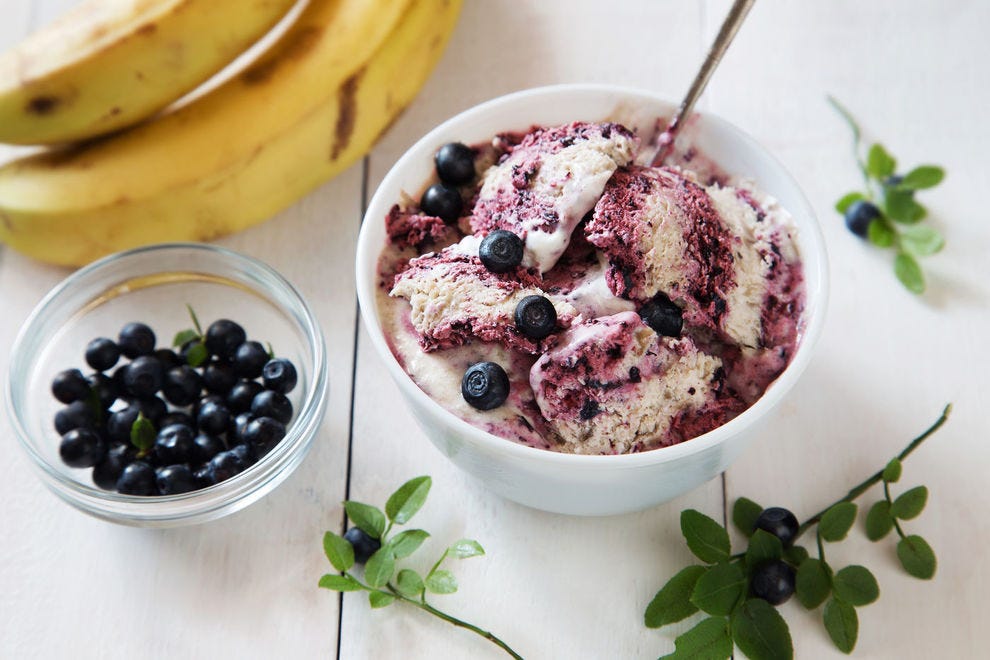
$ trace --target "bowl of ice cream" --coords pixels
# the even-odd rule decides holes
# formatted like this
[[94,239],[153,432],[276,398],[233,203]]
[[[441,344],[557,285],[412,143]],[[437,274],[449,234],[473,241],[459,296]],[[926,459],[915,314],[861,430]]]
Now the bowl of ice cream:
[[682,494],[724,471],[758,433],[807,366],[824,322],[827,299],[827,263],[821,230],[798,184],[772,155],[738,128],[707,112],[694,115],[679,135],[672,158],[659,167],[652,163],[657,137],[675,105],[649,92],[599,85],[566,85],[522,91],[481,104],[443,123],[410,148],[386,176],[369,204],[358,242],[357,281],[362,317],[373,343],[428,438],[450,460],[501,496],[541,510],[580,515],[608,515],[644,509]]

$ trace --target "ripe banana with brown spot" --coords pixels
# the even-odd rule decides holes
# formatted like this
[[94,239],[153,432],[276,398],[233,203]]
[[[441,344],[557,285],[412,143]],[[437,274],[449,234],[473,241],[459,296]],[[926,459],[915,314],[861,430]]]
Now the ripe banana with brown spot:
[[439,58],[459,14],[461,0],[313,0],[289,30],[265,55],[240,75],[178,110],[106,139],[72,149],[29,157],[0,168],[0,240],[28,255],[56,264],[77,265],[125,248],[164,241],[205,240],[264,221],[362,156],[415,96]]
[[0,57],[0,142],[19,144],[53,144],[89,138],[127,127],[160,111],[213,76],[271,30],[290,10],[297,0],[88,0]]

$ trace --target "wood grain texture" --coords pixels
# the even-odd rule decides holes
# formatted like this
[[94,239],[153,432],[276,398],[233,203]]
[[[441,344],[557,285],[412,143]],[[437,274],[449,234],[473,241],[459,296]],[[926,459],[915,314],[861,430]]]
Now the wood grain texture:
[[[465,536],[478,539],[489,554],[452,565],[462,590],[433,602],[502,636],[528,658],[654,658],[673,649],[673,638],[693,624],[694,618],[661,632],[642,627],[642,611],[660,585],[691,559],[677,528],[680,509],[693,506],[720,519],[724,494],[719,479],[650,512],[609,518],[580,519],[545,514],[498,499],[443,459],[417,427],[362,331],[356,338],[353,253],[363,201],[401,153],[441,120],[493,96],[541,84],[587,81],[639,86],[679,98],[715,32],[730,0],[593,2],[481,0],[467,4],[448,51],[425,89],[361,166],[357,165],[272,221],[221,242],[268,262],[290,279],[313,305],[327,337],[332,384],[327,417],[311,456],[288,481],[264,500],[221,521],[182,530],[155,531],[121,528],[80,515],[44,490],[0,416],[0,495],[5,505],[0,549],[0,657],[493,658],[506,657],[483,639],[403,607],[372,611],[360,593],[339,597],[314,586],[328,566],[319,546],[323,530],[341,531],[343,497],[381,504],[396,485],[420,473],[434,476],[433,494],[413,523],[434,533],[410,565],[423,570],[447,542]],[[982,199],[990,184],[984,153],[990,141],[987,121],[990,4],[976,0],[801,3],[767,0],[757,3],[698,107],[736,123],[775,153],[801,182],[823,225],[832,267],[830,316],[816,357],[795,390],[775,413],[769,431],[726,473],[727,498],[745,495],[767,505],[784,505],[805,518],[873,470],[933,420],[948,400],[956,405],[950,424],[905,464],[903,487],[925,482],[932,490],[927,512],[906,527],[927,537],[940,556],[939,573],[930,584],[909,578],[898,568],[890,539],[872,545],[859,534],[826,549],[831,562],[866,564],[880,579],[881,599],[861,611],[856,658],[980,658],[990,641],[982,605],[990,574],[973,549],[990,542],[990,496],[982,485],[990,464],[985,411],[990,405],[990,357],[984,343],[990,328],[990,236]],[[931,160],[949,168],[946,183],[923,197],[948,242],[943,254],[924,260],[931,291],[919,300],[902,290],[891,274],[891,255],[871,249],[849,234],[831,207],[836,197],[860,183],[850,157],[847,130],[823,100],[832,92],[858,114],[868,139],[883,141],[907,166]],[[34,304],[69,271],[40,265],[0,247],[0,371],[5,374],[13,337]],[[0,50],[76,0],[4,0],[0,15]],[[784,607],[799,658],[838,658],[814,614],[791,602]]]

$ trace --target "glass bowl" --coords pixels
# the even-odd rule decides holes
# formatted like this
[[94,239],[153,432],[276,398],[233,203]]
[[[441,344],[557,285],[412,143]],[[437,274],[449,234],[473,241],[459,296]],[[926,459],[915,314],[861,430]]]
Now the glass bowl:
[[[70,505],[99,518],[132,526],[167,527],[198,523],[222,517],[255,502],[287,478],[307,454],[325,411],[328,387],[326,350],[323,335],[309,306],[291,284],[265,263],[227,249],[208,245],[175,243],[144,247],[109,256],[75,272],[53,289],[30,314],[13,345],[5,400],[14,432],[46,486]],[[204,327],[218,318],[231,318],[245,327],[248,338],[271,344],[277,356],[291,360],[298,371],[298,384],[289,395],[295,412],[284,439],[257,463],[225,481],[200,490],[176,495],[147,497],[120,494],[98,488],[91,480],[91,470],[66,467],[59,457],[60,438],[53,425],[53,416],[62,405],[51,395],[50,382],[58,372],[72,367],[91,372],[83,357],[89,340],[103,336],[116,338],[122,326],[131,320],[146,323],[155,331],[159,348],[167,346],[177,332],[192,327],[186,304],[195,310]]]

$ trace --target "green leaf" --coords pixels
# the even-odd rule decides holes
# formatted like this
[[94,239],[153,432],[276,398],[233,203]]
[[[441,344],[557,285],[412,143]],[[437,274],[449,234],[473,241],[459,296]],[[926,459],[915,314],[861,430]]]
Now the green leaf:
[[735,643],[750,660],[791,660],[793,656],[793,646],[787,624],[775,608],[762,599],[750,599],[743,604],[732,620],[732,635]]
[[851,502],[840,502],[827,510],[819,523],[819,532],[823,540],[832,542],[844,539],[855,521],[857,506]]
[[198,318],[196,314],[191,305],[187,303],[186,307],[195,329],[199,336],[203,336],[203,331]]
[[891,515],[902,520],[909,520],[918,516],[923,510],[927,502],[928,496],[928,489],[924,486],[918,486],[905,492],[895,499],[890,508]]
[[884,196],[884,211],[890,219],[903,224],[914,224],[923,219],[927,214],[927,210],[915,200],[912,192],[893,189],[887,189]]
[[681,512],[680,523],[682,532],[692,553],[704,562],[715,563],[728,559],[730,551],[730,543],[728,534],[724,527],[711,518],[696,510],[690,509]]
[[363,503],[355,501],[345,501],[344,506],[347,516],[353,524],[373,538],[376,539],[381,539],[386,527],[386,519],[384,513],[376,507]]
[[680,621],[695,613],[699,609],[690,601],[691,595],[698,580],[708,569],[699,565],[692,565],[683,569],[674,576],[660,589],[646,608],[644,619],[645,625],[649,628],[658,628],[668,624]]
[[762,529],[757,529],[751,537],[745,558],[747,567],[750,571],[757,566],[760,562],[771,559],[780,559],[783,555],[783,547],[781,541],[774,535]]
[[911,170],[906,174],[898,185],[900,189],[913,190],[929,188],[936,186],[944,179],[945,173],[942,167],[932,165],[921,165]]
[[347,575],[325,574],[319,579],[319,587],[342,592],[358,591],[364,588],[353,578]]
[[370,606],[375,609],[386,607],[395,601],[395,596],[381,591],[373,591],[368,594]]
[[412,598],[418,598],[423,592],[425,587],[422,579],[418,573],[411,569],[403,569],[399,571],[396,580],[396,589],[405,596]]
[[276,355],[272,346],[271,342],[266,342],[267,352],[269,359],[275,359]]
[[919,579],[930,579],[934,576],[937,564],[934,552],[928,543],[921,537],[917,535],[909,535],[899,541],[896,551],[899,559],[906,572]]
[[202,337],[194,330],[188,329],[179,332],[175,335],[172,344],[173,347],[181,347],[189,341],[198,340]]
[[139,450],[140,455],[144,455],[150,450],[154,443],[157,435],[153,423],[140,411],[138,416],[133,423],[130,432],[130,437],[131,443]]
[[889,483],[896,483],[900,478],[902,471],[902,462],[896,457],[891,459],[885,467],[882,474],[883,480]]
[[896,237],[896,233],[889,225],[886,220],[879,218],[874,218],[867,227],[867,238],[873,245],[883,248],[889,247],[894,244]]
[[808,551],[804,547],[795,545],[784,550],[784,558],[794,566],[799,566],[808,559],[809,555]]
[[914,258],[905,252],[899,252],[895,258],[894,265],[895,274],[902,284],[910,291],[916,294],[920,294],[924,292],[925,288],[925,281],[920,266]]
[[870,148],[867,157],[867,171],[869,175],[878,180],[881,180],[893,174],[896,168],[896,161],[894,157],[888,153],[881,144],[875,143]]
[[809,558],[800,565],[797,571],[796,578],[795,593],[800,603],[807,609],[815,609],[825,601],[831,591],[830,570],[826,563],[818,559]]
[[485,552],[481,545],[477,541],[470,539],[460,539],[448,548],[448,555],[455,558],[462,559],[477,556],[483,556]]
[[867,537],[872,541],[877,541],[883,538],[893,529],[894,523],[894,519],[890,512],[890,504],[885,500],[880,500],[873,505],[868,511],[865,523]]
[[756,522],[763,509],[759,504],[745,497],[740,497],[736,501],[733,507],[732,519],[738,530],[743,533],[746,537],[750,537],[754,531]]
[[728,615],[740,598],[746,585],[746,578],[741,567],[735,563],[721,563],[713,566],[700,576],[692,592],[690,602],[706,613],[714,615]]
[[425,583],[426,589],[435,594],[451,594],[457,592],[457,581],[453,574],[447,570],[440,569],[432,572],[427,576]]
[[853,191],[845,195],[836,202],[835,207],[839,214],[844,214],[853,203],[865,199],[865,195],[857,191]]
[[389,547],[386,546],[381,548],[370,557],[366,563],[364,572],[367,584],[376,588],[384,586],[390,580],[395,569],[395,559]]
[[404,531],[389,539],[388,544],[395,558],[403,558],[408,556],[417,550],[424,541],[430,536],[428,532],[420,529],[411,529]]
[[387,499],[385,510],[388,518],[397,524],[404,524],[419,510],[427,498],[432,482],[430,476],[422,476],[409,480]]
[[730,636],[728,623],[724,617],[712,617],[703,620],[686,632],[678,636],[675,640],[675,653],[662,656],[661,660],[725,660],[731,657],[732,651],[732,641]]
[[205,345],[201,342],[197,342],[190,346],[186,354],[187,364],[195,368],[203,365],[209,357],[208,351]]
[[932,227],[925,225],[912,225],[903,229],[900,235],[902,247],[911,254],[919,256],[927,256],[937,253],[944,247],[945,241],[941,234]]
[[332,566],[339,571],[347,571],[355,564],[354,549],[350,542],[344,538],[332,532],[329,531],[324,534],[323,543],[325,553]]
[[851,653],[855,646],[858,634],[858,617],[854,607],[847,603],[832,598],[826,605],[823,614],[823,620],[826,630],[836,647],[841,651],[847,654]]
[[858,565],[851,565],[839,570],[832,579],[832,586],[836,598],[855,606],[863,606],[874,602],[879,596],[879,586],[873,574],[865,567]]

